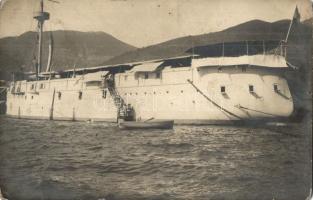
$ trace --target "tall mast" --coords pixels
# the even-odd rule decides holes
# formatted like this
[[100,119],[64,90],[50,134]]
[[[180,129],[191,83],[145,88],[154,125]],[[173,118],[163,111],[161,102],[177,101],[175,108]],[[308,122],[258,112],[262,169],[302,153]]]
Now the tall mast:
[[40,0],[40,10],[34,17],[38,22],[37,26],[38,34],[38,51],[37,55],[36,70],[36,78],[39,79],[39,73],[41,72],[42,62],[42,39],[43,27],[45,20],[49,20],[49,14],[48,12],[44,12],[44,5],[43,0]]

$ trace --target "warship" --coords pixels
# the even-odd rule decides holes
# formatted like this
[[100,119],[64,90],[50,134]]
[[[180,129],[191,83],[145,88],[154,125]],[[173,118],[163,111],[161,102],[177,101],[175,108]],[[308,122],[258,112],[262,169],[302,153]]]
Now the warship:
[[[35,72],[26,74],[22,79],[13,78],[7,90],[6,108],[6,114],[11,117],[31,119],[72,120],[86,120],[115,122],[119,119],[130,120],[144,120],[153,118],[159,120],[173,120],[177,123],[188,124],[221,124],[245,121],[265,120],[270,121],[284,119],[288,117],[293,113],[294,105],[287,81],[284,76],[285,72],[294,68],[286,60],[286,46],[288,34],[286,40],[279,42],[277,48],[268,51],[267,41],[245,41],[239,42],[244,50],[244,54],[232,55],[227,53],[227,43],[220,43],[221,55],[217,56],[204,56],[193,53],[189,55],[160,59],[94,67],[76,68],[60,71],[52,71],[51,66],[52,42],[49,47],[49,59],[45,70],[43,70],[42,55],[42,38],[44,21],[49,20],[49,13],[44,11],[43,0],[41,0],[41,9],[34,18],[38,23],[38,52],[36,58]],[[262,51],[254,51],[255,46],[261,47]]]

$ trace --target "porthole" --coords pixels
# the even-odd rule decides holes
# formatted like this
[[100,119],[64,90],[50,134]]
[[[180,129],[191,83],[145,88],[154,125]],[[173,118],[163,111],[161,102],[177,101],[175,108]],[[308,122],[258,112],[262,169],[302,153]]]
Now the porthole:
[[274,84],[273,87],[275,92],[279,92],[280,91],[278,85],[279,84]]
[[225,86],[221,86],[220,89],[221,93],[226,93],[226,87]]
[[249,85],[249,91],[250,93],[254,93],[254,86],[253,85]]
[[82,98],[82,91],[79,91],[79,94],[78,97],[80,101]]

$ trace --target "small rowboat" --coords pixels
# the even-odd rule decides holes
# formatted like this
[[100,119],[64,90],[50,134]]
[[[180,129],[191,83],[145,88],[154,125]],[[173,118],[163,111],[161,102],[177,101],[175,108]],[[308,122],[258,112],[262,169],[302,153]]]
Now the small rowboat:
[[173,128],[174,120],[155,120],[151,121],[127,121],[119,122],[119,128],[122,129],[171,129]]

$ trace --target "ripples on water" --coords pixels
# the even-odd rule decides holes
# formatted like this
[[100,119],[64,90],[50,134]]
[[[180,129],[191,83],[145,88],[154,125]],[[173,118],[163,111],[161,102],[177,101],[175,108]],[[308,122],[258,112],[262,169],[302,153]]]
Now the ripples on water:
[[71,122],[24,120],[12,119],[0,117],[0,186],[5,196],[10,199],[121,199],[263,199],[304,199],[308,195],[311,182],[311,133],[303,128],[304,124],[294,125],[275,130],[264,128],[220,126],[175,126],[173,130],[143,130],[121,131],[114,124],[102,123]]

